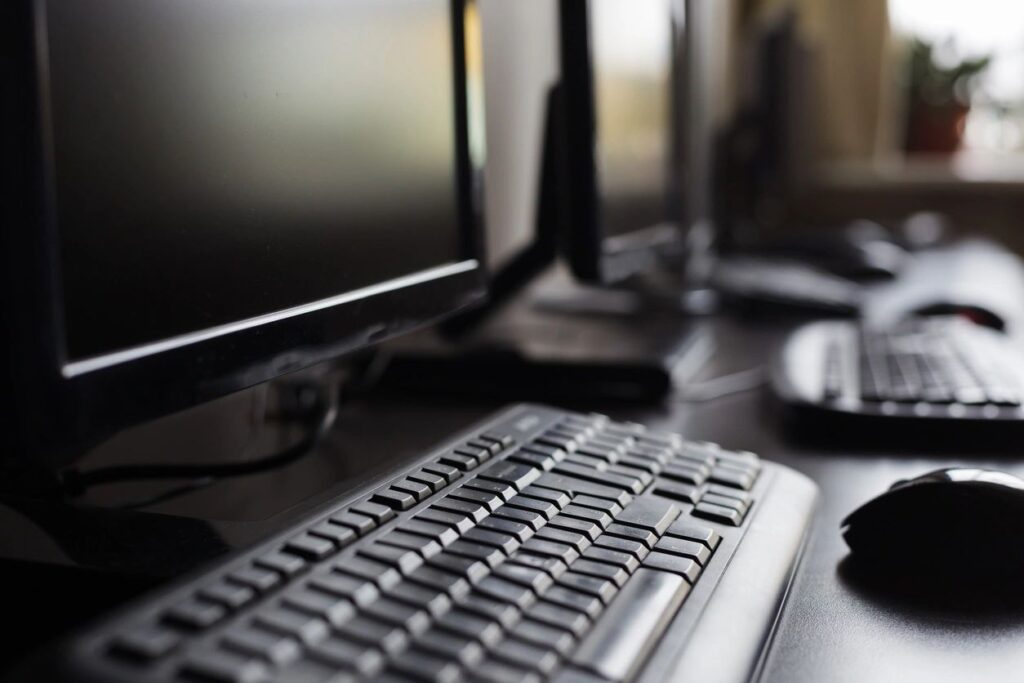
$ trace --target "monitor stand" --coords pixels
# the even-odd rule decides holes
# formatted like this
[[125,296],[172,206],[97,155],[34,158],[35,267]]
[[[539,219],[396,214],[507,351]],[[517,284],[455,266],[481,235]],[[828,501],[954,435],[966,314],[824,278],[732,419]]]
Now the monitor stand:
[[711,340],[698,316],[683,313],[683,296],[669,306],[667,297],[659,302],[634,291],[576,287],[563,272],[554,270],[545,274],[513,300],[468,331],[446,338],[432,331],[401,340],[391,346],[392,359],[382,381],[384,388],[397,390],[496,397],[509,400],[551,400],[581,402],[613,400],[651,402],[663,400],[675,386],[693,376],[711,355]]

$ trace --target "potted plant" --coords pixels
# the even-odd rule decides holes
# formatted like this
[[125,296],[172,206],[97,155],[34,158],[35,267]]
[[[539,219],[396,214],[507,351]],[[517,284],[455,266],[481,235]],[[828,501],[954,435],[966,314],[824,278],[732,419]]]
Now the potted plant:
[[976,87],[978,78],[989,66],[992,57],[986,56],[964,59],[950,66],[942,66],[936,61],[933,44],[919,39],[914,39],[910,48],[907,122],[905,149],[909,153],[951,154],[959,148],[962,140],[965,122],[970,109],[971,96]]

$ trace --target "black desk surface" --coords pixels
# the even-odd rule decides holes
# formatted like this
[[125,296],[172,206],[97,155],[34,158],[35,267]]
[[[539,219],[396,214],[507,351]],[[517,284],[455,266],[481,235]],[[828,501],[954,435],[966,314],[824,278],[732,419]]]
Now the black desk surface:
[[[888,487],[894,480],[944,466],[968,462],[1024,474],[1024,460],[981,458],[965,452],[962,457],[849,452],[840,445],[811,449],[786,442],[770,404],[766,387],[759,388],[699,403],[673,399],[660,406],[586,405],[564,407],[605,412],[616,418],[635,420],[656,428],[676,430],[689,437],[717,441],[729,447],[751,450],[808,474],[821,488],[820,517],[778,628],[765,673],[767,681],[913,681],[1016,680],[1024,679],[1024,610],[974,609],[970,604],[955,609],[920,603],[904,603],[865,588],[839,571],[847,550],[838,532],[839,521],[856,506]],[[398,456],[419,451],[500,407],[497,403],[448,400],[426,401],[375,399],[358,403],[343,411],[334,433],[316,456],[279,474],[261,475],[255,485],[267,493],[290,486],[306,467],[315,477],[330,477],[345,469],[337,463],[357,451]],[[716,341],[716,352],[696,379],[711,378],[764,365],[783,337],[787,324],[744,321],[723,317],[707,321]],[[970,548],[950,548],[951,561]]]
[[[969,605],[951,609],[924,603],[900,604],[896,596],[880,595],[841,575],[840,566],[848,551],[838,532],[841,519],[860,504],[888,487],[896,479],[965,462],[1024,474],[1024,460],[949,454],[937,456],[849,452],[840,445],[811,449],[786,443],[765,386],[751,390],[700,403],[671,400],[662,406],[586,405],[564,407],[594,410],[733,447],[751,450],[809,475],[821,488],[820,516],[778,628],[765,673],[765,681],[791,682],[852,681],[913,681],[1020,680],[1024,677],[1024,611],[976,610]],[[789,327],[784,324],[755,323],[721,318],[708,322],[718,346],[715,355],[696,377],[697,381],[757,367],[767,362]],[[432,431],[438,437],[489,413],[496,405],[455,404],[429,407],[404,405],[421,432]],[[970,549],[951,548],[951,558]]]

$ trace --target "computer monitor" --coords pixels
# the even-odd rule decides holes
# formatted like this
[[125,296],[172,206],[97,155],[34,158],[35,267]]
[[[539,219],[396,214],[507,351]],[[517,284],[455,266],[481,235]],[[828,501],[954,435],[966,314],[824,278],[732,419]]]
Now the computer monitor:
[[567,187],[570,212],[565,252],[575,275],[584,281],[613,283],[656,266],[659,250],[681,251],[684,239],[682,102],[685,19],[684,0],[561,0],[562,64],[567,136]]
[[467,76],[467,22],[476,20],[473,0],[203,0],[185,3],[162,0],[15,0],[0,10],[3,42],[3,221],[3,341],[9,390],[7,452],[58,466],[120,428],[218,397],[368,345],[464,307],[481,297],[482,281],[471,188],[474,169]]

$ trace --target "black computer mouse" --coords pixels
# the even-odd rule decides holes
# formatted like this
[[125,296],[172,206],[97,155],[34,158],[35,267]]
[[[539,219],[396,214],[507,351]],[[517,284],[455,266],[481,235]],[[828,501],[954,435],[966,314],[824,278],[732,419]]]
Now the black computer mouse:
[[970,468],[955,468],[934,471],[913,479],[896,482],[889,490],[858,508],[842,522],[844,538],[857,562],[870,563],[875,570],[913,570],[923,576],[959,576],[965,580],[1009,575],[1024,571],[1024,480],[1002,472]]
[[1003,317],[982,305],[964,302],[959,302],[948,300],[943,300],[917,306],[911,313],[911,315],[923,317],[959,315],[977,324],[999,331],[1006,331],[1006,322]]

